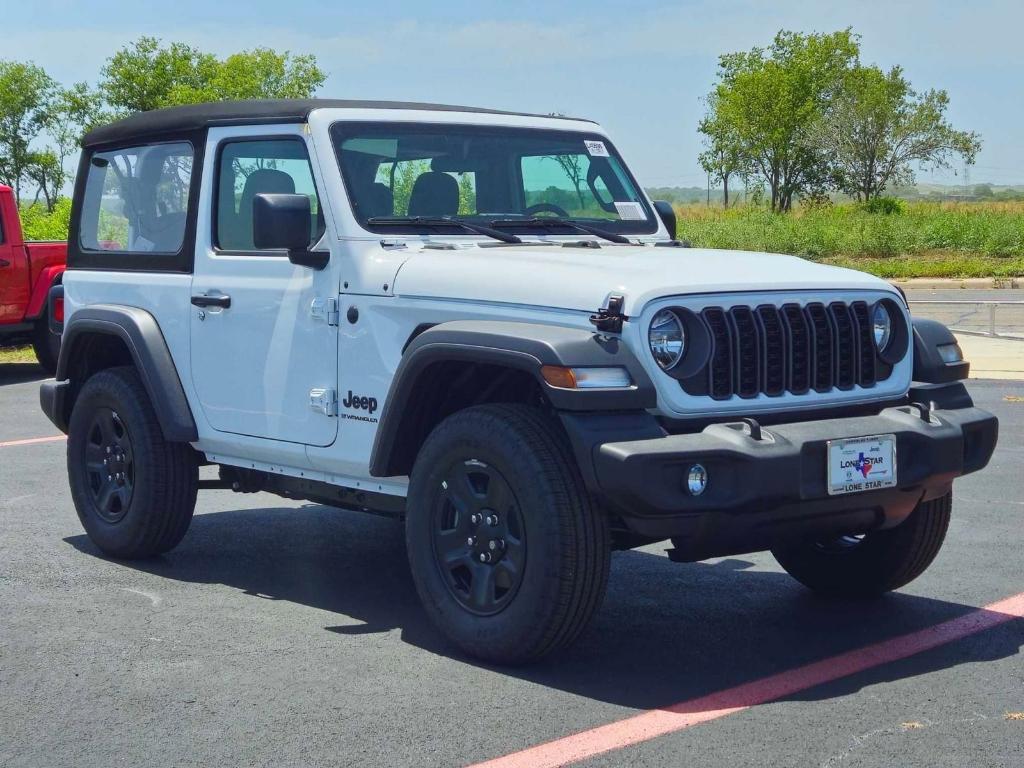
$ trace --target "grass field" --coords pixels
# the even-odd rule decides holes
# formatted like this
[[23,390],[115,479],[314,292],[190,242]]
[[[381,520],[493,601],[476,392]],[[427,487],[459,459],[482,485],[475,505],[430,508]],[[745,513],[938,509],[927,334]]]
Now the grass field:
[[823,208],[803,208],[782,216],[757,206],[742,206],[725,211],[721,208],[693,205],[677,206],[680,236],[696,246],[793,254],[823,262],[856,268],[887,278],[934,277],[1007,277],[1024,275],[1024,202],[994,203],[904,203],[902,212],[888,215],[868,213],[855,204],[841,204]]
[[5,363],[36,363],[36,358],[31,346],[14,346],[10,347],[4,346],[0,346],[0,364]]

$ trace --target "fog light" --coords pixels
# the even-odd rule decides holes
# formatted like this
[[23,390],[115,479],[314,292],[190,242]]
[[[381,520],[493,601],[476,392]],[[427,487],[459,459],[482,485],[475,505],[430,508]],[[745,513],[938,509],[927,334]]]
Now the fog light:
[[687,477],[687,487],[690,494],[694,496],[698,496],[702,494],[707,486],[708,480],[708,475],[706,470],[701,464],[696,464],[690,467]]
[[937,350],[942,361],[947,364],[957,363],[963,361],[963,355],[961,349],[957,343],[950,343],[937,346]]

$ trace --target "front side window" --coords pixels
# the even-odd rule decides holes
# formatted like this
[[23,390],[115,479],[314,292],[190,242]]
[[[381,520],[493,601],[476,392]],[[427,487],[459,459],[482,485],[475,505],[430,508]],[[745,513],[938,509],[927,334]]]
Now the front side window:
[[337,122],[331,130],[341,170],[356,218],[364,228],[376,232],[435,233],[445,225],[436,219],[455,220],[517,232],[567,234],[579,232],[568,226],[562,230],[538,219],[559,219],[586,224],[619,234],[646,234],[658,230],[655,217],[614,147],[604,137],[576,132],[489,126]]
[[303,194],[309,197],[311,205],[310,243],[314,244],[324,233],[324,221],[305,144],[300,139],[231,140],[222,145],[218,159],[214,242],[222,251],[255,251],[253,231],[253,206],[256,195],[263,193]]
[[174,254],[180,251],[184,241],[193,165],[192,144],[182,142],[141,146],[94,153],[91,157],[82,208],[79,241],[83,251],[109,251],[139,254]]

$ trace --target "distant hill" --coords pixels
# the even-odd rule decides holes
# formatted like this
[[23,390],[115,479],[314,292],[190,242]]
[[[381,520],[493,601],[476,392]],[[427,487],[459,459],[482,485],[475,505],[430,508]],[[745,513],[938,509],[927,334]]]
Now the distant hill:
[[[702,187],[650,187],[645,189],[653,200],[664,200],[676,204],[700,203],[708,201],[708,193],[706,188]],[[722,189],[711,189],[711,201],[721,204],[723,196]],[[730,188],[730,195],[732,200],[733,190]]]
[[[1024,185],[1001,185],[985,183],[973,184],[968,186],[922,183],[911,187],[897,187],[887,190],[887,195],[910,201],[953,201],[957,200],[974,201],[1011,201],[1024,200]],[[654,200],[664,200],[677,204],[707,203],[708,199],[708,192],[706,188],[696,187],[650,187],[645,190]],[[742,187],[734,188],[730,187],[730,201],[741,201],[746,197]],[[712,189],[710,193],[711,202],[721,205],[723,197],[722,189]],[[840,195],[834,195],[834,199],[839,200],[846,199]]]

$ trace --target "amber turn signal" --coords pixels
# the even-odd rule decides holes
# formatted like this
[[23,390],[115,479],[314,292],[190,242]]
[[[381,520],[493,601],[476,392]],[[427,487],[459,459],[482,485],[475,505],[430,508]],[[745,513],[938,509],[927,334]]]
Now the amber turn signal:
[[577,389],[577,384],[576,377],[572,369],[567,367],[548,365],[544,365],[541,369],[542,376],[549,385],[555,387],[569,389]]

